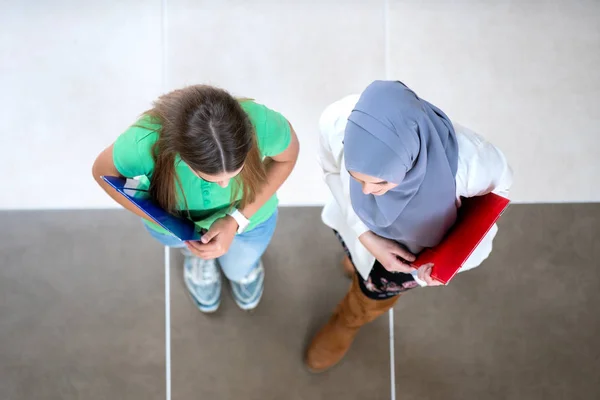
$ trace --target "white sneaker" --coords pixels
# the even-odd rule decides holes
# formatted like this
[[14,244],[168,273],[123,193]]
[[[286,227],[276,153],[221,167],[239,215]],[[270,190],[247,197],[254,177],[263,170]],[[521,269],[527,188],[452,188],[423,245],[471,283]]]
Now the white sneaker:
[[258,266],[239,282],[230,281],[233,297],[238,307],[244,310],[251,310],[257,307],[263,294],[264,288],[264,277],[265,273],[263,265],[261,260]]
[[207,313],[213,312],[217,310],[220,304],[221,294],[221,276],[215,260],[203,260],[184,250],[185,259],[184,264],[184,281],[192,299],[200,311]]

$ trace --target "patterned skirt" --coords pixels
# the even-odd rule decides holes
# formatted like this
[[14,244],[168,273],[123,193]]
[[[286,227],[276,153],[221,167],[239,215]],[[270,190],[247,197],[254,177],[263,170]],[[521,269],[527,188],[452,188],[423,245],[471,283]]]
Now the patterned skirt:
[[[369,298],[377,300],[381,300],[396,296],[414,288],[419,286],[411,274],[396,272],[392,272],[388,271],[376,260],[367,280],[364,280],[360,274],[355,269],[362,292]],[[338,232],[334,230],[336,236],[342,245],[346,254],[353,263],[352,258],[346,245]]]

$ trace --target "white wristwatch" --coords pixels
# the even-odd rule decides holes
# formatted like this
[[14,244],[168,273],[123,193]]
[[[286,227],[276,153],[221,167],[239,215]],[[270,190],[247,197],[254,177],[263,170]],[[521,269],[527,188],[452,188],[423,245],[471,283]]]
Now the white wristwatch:
[[228,215],[232,217],[238,224],[238,228],[237,233],[240,234],[244,232],[244,231],[248,226],[250,222],[238,209],[233,209],[232,211],[227,214]]

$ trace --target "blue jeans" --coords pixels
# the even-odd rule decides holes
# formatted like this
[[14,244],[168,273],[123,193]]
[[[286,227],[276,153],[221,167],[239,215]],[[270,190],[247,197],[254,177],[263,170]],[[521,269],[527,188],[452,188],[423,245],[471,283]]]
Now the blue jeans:
[[[225,276],[230,280],[236,282],[241,280],[257,267],[261,258],[270,242],[275,230],[278,213],[276,210],[271,217],[251,230],[236,235],[227,253],[220,257],[218,261]],[[176,248],[182,248],[186,247],[184,242],[170,234],[165,234],[155,231],[144,224],[151,235],[165,246]]]

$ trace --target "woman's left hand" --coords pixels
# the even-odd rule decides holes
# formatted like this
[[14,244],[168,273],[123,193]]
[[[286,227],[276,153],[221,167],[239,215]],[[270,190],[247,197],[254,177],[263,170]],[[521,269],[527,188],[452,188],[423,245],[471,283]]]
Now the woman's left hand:
[[429,264],[425,264],[418,268],[417,273],[417,277],[421,280],[426,282],[428,286],[439,286],[444,284],[436,280],[431,277],[431,272],[434,265],[433,263],[427,263]]
[[228,251],[230,246],[233,241],[238,228],[238,225],[234,218],[230,216],[226,216],[216,220],[211,226],[209,230],[202,236],[200,241],[194,241],[186,242],[186,245],[191,252],[202,259],[208,260],[220,257]]

